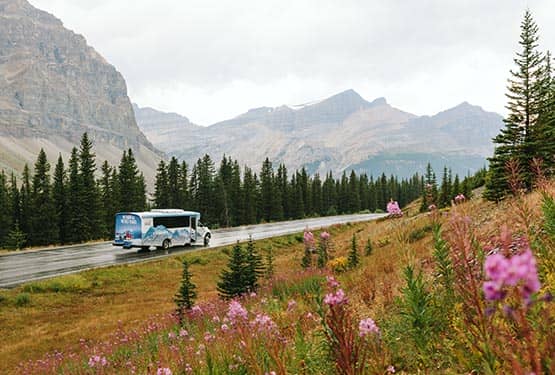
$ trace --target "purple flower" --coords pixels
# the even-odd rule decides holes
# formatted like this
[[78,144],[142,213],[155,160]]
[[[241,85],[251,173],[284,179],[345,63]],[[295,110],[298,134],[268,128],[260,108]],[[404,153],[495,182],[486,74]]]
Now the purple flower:
[[370,334],[374,334],[378,335],[380,333],[380,329],[379,328],[371,318],[365,318],[367,319],[362,319],[359,324],[359,335],[360,337],[364,337]]
[[330,237],[330,233],[326,231],[323,231],[320,235],[321,239],[324,240],[328,240]]
[[326,280],[329,287],[334,289],[338,287],[339,287],[340,284],[337,281],[333,276],[326,276]]
[[330,306],[339,305],[345,303],[347,300],[344,292],[342,289],[338,289],[335,293],[331,293],[327,294],[324,298],[324,303]]
[[500,300],[504,298],[505,294],[502,289],[502,284],[496,281],[487,281],[483,283],[483,288],[486,299],[491,301]]
[[510,263],[509,260],[500,254],[492,254],[486,258],[484,266],[486,276],[491,279],[497,281],[503,282],[507,275],[507,271]]
[[395,373],[396,371],[394,367],[395,366],[390,365],[388,366],[386,371],[389,373]]
[[229,319],[232,324],[238,320],[247,320],[248,316],[248,313],[246,309],[237,301],[236,300],[232,300],[229,304],[229,306],[227,316]]
[[107,365],[107,361],[105,357],[103,356],[95,355],[90,357],[88,363],[89,367],[93,368],[96,367],[104,367]]
[[172,371],[168,368],[158,368],[157,371],[157,375],[172,375]]
[[314,237],[313,233],[309,231],[305,231],[303,237],[304,243],[306,247],[310,248],[314,247]]

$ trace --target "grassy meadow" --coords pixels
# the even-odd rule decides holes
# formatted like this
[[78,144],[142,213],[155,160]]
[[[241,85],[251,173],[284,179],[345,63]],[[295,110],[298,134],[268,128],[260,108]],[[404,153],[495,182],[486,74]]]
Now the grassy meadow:
[[[187,374],[300,374],[475,373],[548,373],[553,370],[555,314],[550,295],[555,285],[553,245],[555,230],[555,186],[546,183],[538,192],[509,199],[497,205],[476,198],[443,211],[418,214],[414,205],[400,218],[325,228],[330,234],[330,253],[333,258],[323,270],[314,266],[304,271],[300,266],[305,247],[302,233],[255,242],[262,256],[271,246],[274,258],[274,277],[262,279],[258,292],[230,302],[218,299],[216,287],[220,272],[226,267],[230,247],[198,251],[141,264],[103,268],[29,284],[0,292],[0,362],[4,373],[61,373],[106,374],[110,373]],[[501,296],[489,298],[482,286],[492,277],[483,267],[492,251],[516,259],[529,248],[533,251],[541,286],[522,297],[525,284],[519,279],[513,284],[499,285]],[[173,297],[180,281],[183,256],[189,260],[198,294],[197,305],[187,313],[182,327],[171,314],[175,308]],[[347,270],[334,266],[334,261],[348,256],[355,234],[361,264]],[[364,254],[368,238],[372,245],[371,254]]]

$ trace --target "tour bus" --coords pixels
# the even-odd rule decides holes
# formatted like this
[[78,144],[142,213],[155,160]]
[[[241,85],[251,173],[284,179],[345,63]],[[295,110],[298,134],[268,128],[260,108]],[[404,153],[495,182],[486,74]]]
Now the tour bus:
[[156,247],[162,249],[167,249],[173,246],[181,246],[202,243],[207,246],[211,238],[211,233],[209,229],[200,222],[200,213],[192,211],[186,211],[179,209],[157,209],[147,212],[124,212],[115,214],[115,238],[113,244],[115,246],[121,246],[126,249],[137,247],[147,251],[150,247]]

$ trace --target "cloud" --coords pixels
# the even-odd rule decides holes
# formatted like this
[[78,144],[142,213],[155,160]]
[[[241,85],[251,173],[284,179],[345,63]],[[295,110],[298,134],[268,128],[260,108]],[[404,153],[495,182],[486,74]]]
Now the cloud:
[[542,48],[555,48],[555,26],[549,16],[555,14],[555,2],[549,0],[467,1],[424,0],[418,1],[291,1],[125,0],[30,0],[34,5],[55,14],[67,27],[85,36],[89,43],[121,71],[126,79],[131,99],[141,105],[184,114],[194,122],[206,125],[238,114],[252,107],[299,103],[328,96],[351,87],[368,99],[385,95],[398,108],[418,114],[431,114],[466,100],[494,111],[503,112],[506,79],[517,47],[520,21],[526,5],[530,7],[540,27]]

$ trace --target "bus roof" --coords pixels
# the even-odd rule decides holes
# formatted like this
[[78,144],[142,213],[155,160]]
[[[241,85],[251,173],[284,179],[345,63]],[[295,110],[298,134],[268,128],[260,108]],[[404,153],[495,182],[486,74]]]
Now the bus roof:
[[161,209],[157,210],[153,210],[144,212],[120,212],[115,215],[126,214],[139,216],[143,218],[164,217],[187,216],[195,216],[200,217],[200,213],[193,211],[187,211],[179,209],[166,209],[162,210]]

